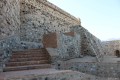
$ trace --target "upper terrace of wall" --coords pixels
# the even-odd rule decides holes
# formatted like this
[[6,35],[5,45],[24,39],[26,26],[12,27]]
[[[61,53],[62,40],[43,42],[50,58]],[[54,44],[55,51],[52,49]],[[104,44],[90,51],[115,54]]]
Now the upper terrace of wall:
[[22,2],[29,4],[37,8],[38,9],[44,10],[52,14],[57,17],[62,19],[70,23],[73,23],[75,25],[80,25],[81,24],[80,20],[66,12],[58,7],[51,3],[46,0],[22,0]]

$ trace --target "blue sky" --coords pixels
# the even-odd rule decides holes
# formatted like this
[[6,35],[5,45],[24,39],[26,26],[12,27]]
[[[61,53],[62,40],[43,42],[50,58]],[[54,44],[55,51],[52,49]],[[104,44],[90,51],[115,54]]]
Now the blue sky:
[[107,40],[113,40],[120,39],[120,0],[47,0],[49,1],[56,5],[62,9],[66,11],[72,15],[76,17],[81,19],[82,25],[84,27],[97,37],[102,40],[104,41]]

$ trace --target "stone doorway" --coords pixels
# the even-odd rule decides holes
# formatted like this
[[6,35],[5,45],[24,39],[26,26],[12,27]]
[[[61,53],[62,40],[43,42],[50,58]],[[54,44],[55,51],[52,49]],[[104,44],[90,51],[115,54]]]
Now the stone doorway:
[[116,50],[115,53],[116,56],[119,57],[120,57],[120,51],[118,50]]

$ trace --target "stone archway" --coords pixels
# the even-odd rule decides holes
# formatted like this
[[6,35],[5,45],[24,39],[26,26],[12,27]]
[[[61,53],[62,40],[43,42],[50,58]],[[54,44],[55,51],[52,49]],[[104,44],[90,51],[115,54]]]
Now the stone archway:
[[120,51],[119,50],[115,50],[115,55],[118,57],[120,57]]

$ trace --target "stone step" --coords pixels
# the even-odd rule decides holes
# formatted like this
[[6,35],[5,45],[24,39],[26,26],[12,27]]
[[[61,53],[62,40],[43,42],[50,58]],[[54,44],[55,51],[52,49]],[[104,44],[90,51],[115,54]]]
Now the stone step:
[[33,51],[35,52],[18,52],[11,54],[14,55],[22,55],[35,54],[46,54],[46,52],[39,52]]
[[7,67],[2,70],[5,72],[12,71],[16,71],[27,70],[36,69],[40,69],[51,68],[51,65],[49,64],[42,64],[38,65],[34,65],[24,66],[19,66],[11,67]]
[[32,54],[28,55],[12,55],[11,58],[23,58],[36,57],[45,57],[43,56],[48,57],[50,55],[47,54]]
[[51,62],[48,60],[42,60],[38,61],[31,61],[19,62],[10,62],[6,64],[7,67],[18,66],[22,66],[29,65],[27,66],[31,65],[35,65],[44,64],[49,64]]
[[18,62],[31,61],[36,61],[45,60],[49,60],[51,58],[47,57],[43,56],[45,57],[34,57],[22,58],[13,58],[8,61],[11,62]]
[[45,51],[41,50],[42,51],[19,51],[13,52],[15,51],[11,52],[14,54],[12,55],[22,54],[26,55],[27,54],[36,54],[41,53],[39,54],[47,53],[49,52]]
[[35,53],[33,52],[46,52],[47,50],[42,48],[40,49],[33,49],[21,51],[13,51],[13,53],[22,53],[31,52]]
[[6,63],[6,69],[5,67],[4,71],[17,71],[21,70],[36,69],[49,68],[49,66],[45,66],[45,64],[50,64],[50,56],[46,49],[44,48],[40,49],[34,49],[22,51],[13,51],[13,53],[8,63]]

